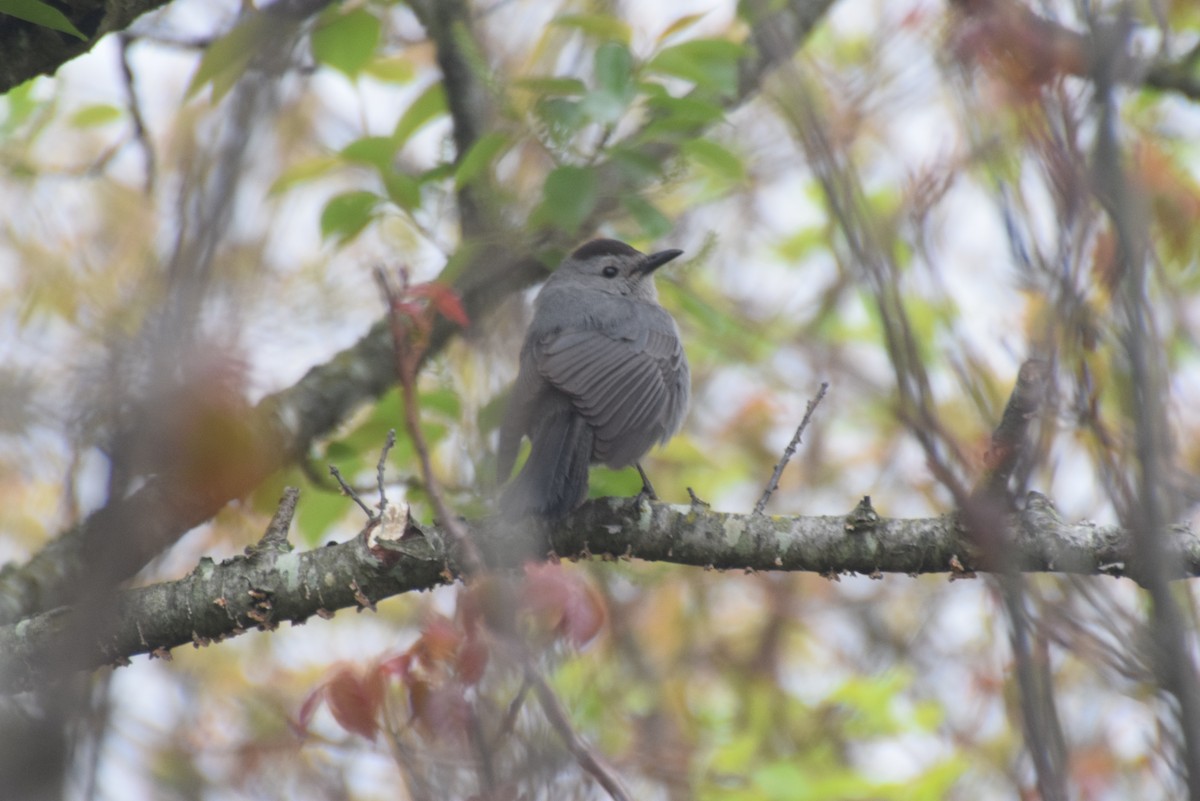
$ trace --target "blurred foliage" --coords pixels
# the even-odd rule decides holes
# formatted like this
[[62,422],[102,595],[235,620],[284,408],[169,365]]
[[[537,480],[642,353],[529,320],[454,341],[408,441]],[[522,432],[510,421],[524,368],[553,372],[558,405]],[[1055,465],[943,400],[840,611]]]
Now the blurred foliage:
[[[807,83],[840,163],[856,165],[873,233],[888,256],[938,419],[970,479],[1026,355],[1052,352],[1059,374],[1037,462],[1022,486],[1051,494],[1066,516],[1116,520],[1136,414],[1113,298],[1121,279],[1110,222],[1088,190],[1094,121],[1086,83],[1054,69],[1013,71],[1015,45],[937,5],[846,0],[758,96],[738,105],[740,59],[751,53],[749,3],[665,9],[587,1],[479,4],[472,21],[493,118],[465,153],[454,152],[447,92],[431,44],[409,5],[378,0],[331,5],[319,14],[248,117],[231,123],[238,93],[265,73],[258,54],[278,22],[236,4],[179,0],[137,30],[128,51],[135,82],[122,86],[111,46],[0,98],[0,320],[6,333],[0,387],[0,544],[11,559],[36,551],[117,488],[114,446],[128,430],[153,431],[153,452],[187,461],[200,492],[212,449],[241,444],[231,411],[289,384],[363,333],[384,311],[371,271],[381,265],[432,281],[458,247],[460,193],[473,190],[506,225],[687,249],[658,279],[661,299],[679,321],[693,370],[693,406],[684,431],[645,462],[661,497],[684,504],[690,490],[719,509],[749,509],[819,382],[833,385],[770,507],[775,513],[846,514],[865,493],[885,515],[938,515],[950,502],[903,417],[881,309],[807,155],[790,88]],[[991,584],[961,581],[737,575],[619,561],[547,568],[522,585],[520,625],[580,734],[646,799],[979,799],[1033,797],[1003,620]],[[478,623],[496,597],[477,587],[388,600],[375,615],[347,614],[119,670],[112,676],[113,739],[136,757],[100,777],[104,795],[143,782],[155,797],[398,798],[399,774],[414,798],[483,797],[477,726],[493,759],[495,798],[601,798],[536,709],[511,650]],[[1133,654],[1143,607],[1129,582],[1075,582],[1048,576],[1031,581],[1029,601],[1056,678],[1079,798],[1169,797],[1176,788],[1153,686]],[[1153,325],[1170,368],[1180,482],[1200,474],[1196,287],[1200,281],[1200,132],[1194,100],[1129,87],[1118,104],[1127,166],[1151,235]],[[304,548],[355,535],[364,520],[327,474],[331,463],[371,502],[386,431],[404,428],[401,393],[393,389],[151,567],[140,581],[177,576],[204,554],[235,553],[259,536],[285,484],[303,487],[293,536]],[[474,326],[423,369],[417,393],[422,431],[453,509],[483,515],[492,487],[492,438],[515,367],[524,313],[515,301]],[[214,200],[235,211],[216,258],[191,276],[174,261],[230,140],[248,147],[232,193]],[[386,462],[388,496],[431,516],[412,441],[402,435]],[[1200,34],[1195,4],[1178,1],[1132,11],[1146,29],[1184,45]],[[641,485],[634,471],[593,470],[592,495],[634,494]],[[186,344],[152,376],[158,346],[179,334]],[[1050,2],[1059,20],[1085,30],[1074,3]],[[203,442],[199,418],[221,421],[230,438]],[[632,188],[613,198],[604,170],[616,169]],[[206,45],[178,48],[176,25]],[[1101,1],[1088,12],[1107,19],[1120,5]]]

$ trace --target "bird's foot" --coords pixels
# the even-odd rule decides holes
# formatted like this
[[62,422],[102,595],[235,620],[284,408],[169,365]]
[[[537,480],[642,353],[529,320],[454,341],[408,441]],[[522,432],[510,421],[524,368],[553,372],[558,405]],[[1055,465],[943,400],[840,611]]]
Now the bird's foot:
[[647,475],[639,463],[634,463],[642,480],[642,487],[637,497],[639,503],[643,500],[657,501],[658,497]]

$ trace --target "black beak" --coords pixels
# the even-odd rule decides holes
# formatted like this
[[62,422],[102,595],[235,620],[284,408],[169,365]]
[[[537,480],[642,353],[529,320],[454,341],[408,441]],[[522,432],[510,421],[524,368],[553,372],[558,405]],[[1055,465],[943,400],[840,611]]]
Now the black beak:
[[676,249],[671,249],[658,252],[648,255],[641,266],[639,271],[644,274],[650,274],[656,269],[682,255],[683,251]]

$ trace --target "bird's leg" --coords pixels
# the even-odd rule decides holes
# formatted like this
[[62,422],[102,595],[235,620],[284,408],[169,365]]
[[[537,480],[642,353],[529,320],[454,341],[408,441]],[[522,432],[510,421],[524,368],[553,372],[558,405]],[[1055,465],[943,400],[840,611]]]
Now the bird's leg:
[[638,471],[642,481],[642,488],[639,494],[639,498],[644,496],[651,500],[657,501],[658,497],[647,475],[640,464],[640,462],[636,462],[635,466]]

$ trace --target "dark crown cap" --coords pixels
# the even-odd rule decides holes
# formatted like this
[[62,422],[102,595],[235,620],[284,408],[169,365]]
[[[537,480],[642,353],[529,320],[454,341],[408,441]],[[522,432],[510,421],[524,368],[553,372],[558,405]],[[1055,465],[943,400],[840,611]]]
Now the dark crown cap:
[[606,255],[643,255],[638,251],[626,243],[613,239],[601,238],[592,240],[580,246],[572,253],[572,257],[578,260],[585,260]]

